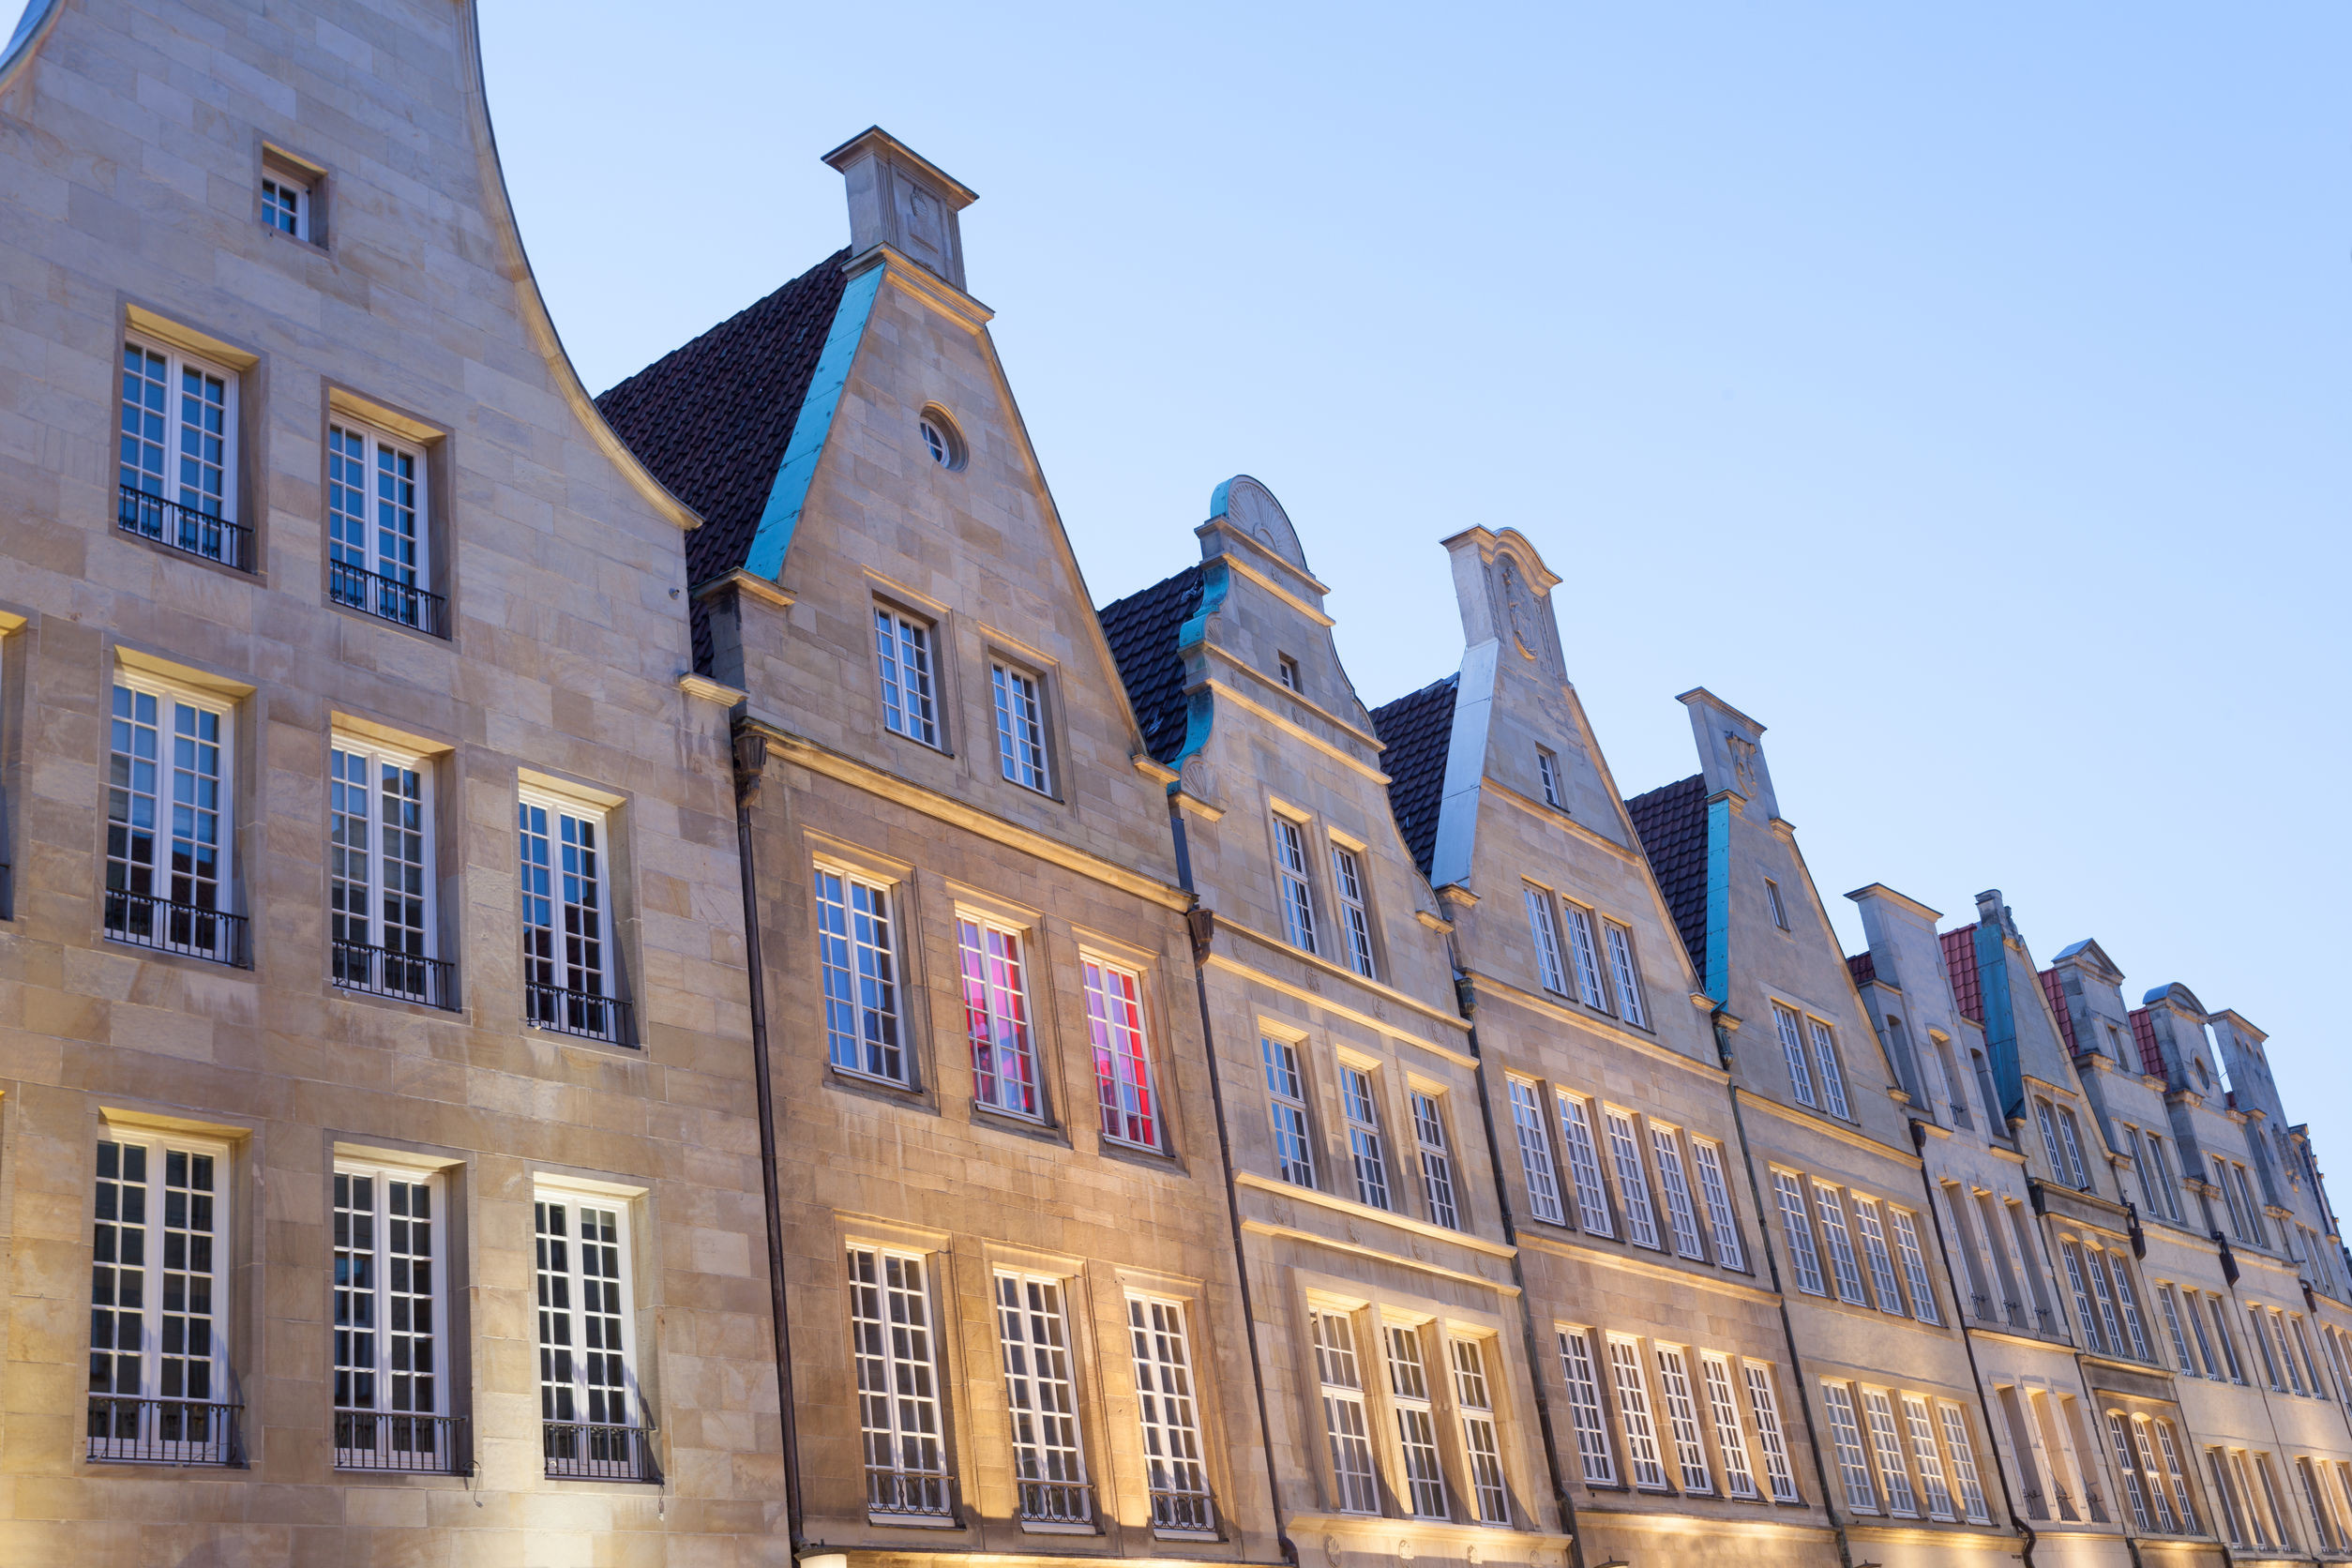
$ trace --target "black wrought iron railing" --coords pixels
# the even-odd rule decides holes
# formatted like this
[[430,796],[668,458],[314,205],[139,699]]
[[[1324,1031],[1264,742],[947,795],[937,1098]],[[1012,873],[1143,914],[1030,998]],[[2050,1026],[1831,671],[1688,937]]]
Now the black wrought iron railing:
[[629,1003],[619,998],[525,981],[525,1021],[540,1028],[629,1046],[635,1045],[633,1011]]
[[434,1473],[465,1473],[471,1467],[470,1434],[465,1418],[337,1410],[334,1413],[334,1468],[339,1470]]
[[1208,1491],[1153,1486],[1149,1490],[1153,1527],[1155,1530],[1207,1534],[1214,1533],[1217,1528],[1212,1496]]
[[449,637],[446,598],[420,586],[341,563],[330,563],[329,595],[333,602],[361,610],[380,617],[445,639]]
[[653,1448],[654,1428],[578,1423],[543,1422],[543,1448],[546,1474],[551,1478],[603,1480],[628,1482],[656,1482],[661,1478]]
[[949,1480],[943,1471],[900,1470],[868,1465],[866,1469],[869,1514],[903,1517],[954,1519],[955,1514]]
[[2037,1306],[2036,1311],[2040,1330],[2043,1334],[2055,1337],[2060,1336],[2062,1332],[2053,1314],[2049,1308]]
[[1092,1486],[1089,1483],[1026,1480],[1018,1481],[1019,1518],[1022,1523],[1091,1528],[1093,1524]]
[[181,1465],[240,1466],[245,1463],[240,1432],[241,1404],[94,1395],[88,1396],[87,1427],[88,1457],[93,1460]]
[[454,1010],[460,1006],[455,966],[451,961],[333,939],[330,960],[331,979],[339,988]]
[[249,968],[247,917],[214,909],[178,903],[151,896],[110,888],[104,891],[104,931],[111,940],[167,952],[204,958],[235,967]]
[[2022,1491],[2028,1518],[2045,1519],[2049,1516],[2043,1493],[2037,1488],[2027,1486]]
[[2021,1330],[2026,1327],[2026,1318],[2022,1304],[2014,1301],[2005,1300],[2003,1305],[2007,1319],[2011,1326]]
[[2095,1485],[2085,1483],[2085,1500],[2091,1522],[2103,1524],[2110,1522],[2103,1498]]
[[118,528],[126,532],[184,552],[250,573],[254,568],[251,530],[233,520],[128,485],[118,486]]
[[1970,1300],[1975,1316],[1987,1322],[1998,1322],[1998,1317],[1989,1297],[1980,1294],[1971,1294]]

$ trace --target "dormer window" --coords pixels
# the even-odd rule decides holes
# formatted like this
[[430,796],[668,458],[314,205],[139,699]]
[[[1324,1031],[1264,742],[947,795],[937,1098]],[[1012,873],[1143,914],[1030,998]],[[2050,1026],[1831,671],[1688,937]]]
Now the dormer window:
[[1302,691],[1300,672],[1296,659],[1287,655],[1277,655],[1277,678],[1283,686],[1294,692]]

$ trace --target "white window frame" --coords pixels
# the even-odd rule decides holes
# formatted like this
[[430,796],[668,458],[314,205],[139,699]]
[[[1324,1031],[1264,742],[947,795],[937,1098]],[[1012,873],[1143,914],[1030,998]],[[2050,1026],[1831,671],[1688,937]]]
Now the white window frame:
[[1394,1203],[1388,1178],[1385,1140],[1380,1119],[1380,1092],[1374,1070],[1352,1063],[1343,1058],[1339,1062],[1340,1088],[1351,1165],[1359,1200],[1375,1209],[1391,1210]]
[[1591,1103],[1584,1096],[1561,1091],[1556,1096],[1563,1146],[1567,1149],[1581,1228],[1591,1234],[1613,1238],[1617,1233],[1592,1123]]
[[264,226],[301,241],[312,240],[312,188],[310,182],[294,178],[274,167],[265,167],[259,179]]
[[1531,1083],[1515,1078],[1507,1079],[1515,1131],[1528,1189],[1530,1216],[1556,1224],[1565,1224],[1557,1174],[1543,1116],[1539,1090]]
[[[1081,972],[1087,1005],[1103,1138],[1118,1143],[1156,1153],[1165,1151],[1168,1135],[1165,1107],[1157,1089],[1151,1022],[1142,971],[1090,952],[1081,952]],[[1106,1062],[1113,1070],[1105,1076]]]
[[1628,1238],[1634,1244],[1653,1250],[1662,1250],[1662,1242],[1649,1191],[1647,1174],[1641,1156],[1638,1138],[1632,1112],[1605,1105],[1603,1110],[1616,1175],[1620,1200],[1626,1220]]
[[1031,958],[1029,934],[1018,927],[973,912],[957,912],[959,970],[968,1038],[972,1052],[974,1102],[990,1108],[1032,1120],[1044,1120],[1045,1103],[1035,1045],[1030,990]]
[[1851,1304],[1868,1305],[1858,1263],[1845,1216],[1839,1189],[1817,1180],[1811,1184],[1824,1235],[1829,1247],[1832,1274],[1840,1299]]
[[[437,767],[428,757],[339,731],[330,737],[328,842],[330,976],[338,985],[449,1007],[455,1003],[429,964],[404,963],[404,959],[437,959],[441,946],[436,810]],[[415,920],[395,927],[386,920],[385,902],[396,874],[414,884],[400,896],[415,904]],[[343,837],[353,821],[363,824],[364,842],[354,847]],[[386,772],[414,776],[414,795],[401,776],[397,792],[387,789]],[[357,785],[343,776],[345,757],[361,769]],[[339,906],[357,891],[362,908],[355,913]],[[362,811],[353,811],[347,791],[360,791]],[[352,965],[349,945],[371,950]],[[404,820],[396,825],[389,811],[398,800]],[[349,855],[360,860],[359,877],[351,876]],[[404,939],[397,944],[385,939],[397,933]]]
[[1841,1120],[1852,1120],[1841,1063],[1836,1049],[1834,1032],[1831,1025],[1808,1014],[1805,1019],[1812,1045],[1820,1084],[1827,1097],[1827,1108],[1831,1114]]
[[1556,754],[1540,745],[1535,747],[1537,756],[1539,777],[1545,804],[1556,809],[1565,809]]
[[1279,810],[1271,813],[1275,865],[1277,899],[1283,918],[1285,940],[1307,953],[1318,953],[1318,934],[1310,868],[1304,847],[1307,830],[1305,823]]
[[1705,1254],[1690,1184],[1681,1147],[1680,1130],[1651,1119],[1648,1123],[1653,1159],[1657,1167],[1665,1205],[1677,1253],[1687,1259],[1704,1260]]
[[1670,1436],[1675,1447],[1682,1491],[1687,1495],[1713,1495],[1715,1485],[1699,1423],[1685,1348],[1652,1343]]
[[1885,1233],[1877,1200],[1857,1193],[1850,1193],[1855,1229],[1860,1235],[1863,1259],[1872,1289],[1881,1310],[1899,1317],[1907,1315],[1893,1260]]
[[1448,1337],[1446,1346],[1463,1445],[1464,1465],[1472,1509],[1478,1523],[1507,1526],[1511,1520],[1508,1487],[1503,1473],[1485,1340],[1457,1334]]
[[1261,1029],[1260,1035],[1261,1062],[1270,1098],[1270,1126],[1274,1141],[1277,1174],[1286,1182],[1313,1190],[1317,1185],[1315,1147],[1305,1083],[1299,1060],[1298,1041]]
[[1780,886],[1775,880],[1768,876],[1764,880],[1769,909],[1776,927],[1784,932],[1791,929]]
[[944,749],[939,696],[938,624],[909,615],[885,603],[876,602],[871,606],[876,642],[878,687],[886,730],[935,749]]
[[1925,1398],[1907,1392],[1901,1395],[1903,1423],[1910,1439],[1913,1458],[1925,1497],[1927,1517],[1939,1522],[1951,1522],[1956,1518],[1955,1500],[1947,1478],[1936,1437],[1935,1425]]
[[[127,944],[237,963],[241,961],[236,917],[236,845],[235,707],[229,701],[117,667],[110,689],[109,779],[103,790],[109,828],[103,893],[128,897],[103,899],[107,935]],[[207,785],[213,801],[211,904],[204,903],[203,883],[175,872],[177,844],[204,847],[202,837],[182,840],[175,830],[181,806],[202,807]],[[181,710],[191,716],[197,731],[188,737],[200,766],[186,771],[179,766]],[[132,852],[138,836],[122,826],[138,827],[137,801],[148,803],[144,862]],[[136,749],[140,727],[152,731],[155,755],[142,759]],[[124,695],[128,695],[131,752],[125,752]],[[128,761],[129,788],[118,787],[113,779],[127,770],[116,760]],[[139,717],[142,698],[154,704],[151,725]],[[134,885],[143,869],[149,892],[141,893]],[[215,740],[205,741],[201,731],[209,717]],[[141,764],[146,769],[146,788],[138,787]],[[202,769],[204,752],[210,752],[210,775]]]
[[1864,1446],[1862,1429],[1849,1385],[1838,1380],[1825,1380],[1820,1387],[1835,1456],[1835,1465],[1842,1481],[1847,1507],[1851,1513],[1877,1515],[1882,1513],[1872,1478],[1868,1452]]
[[946,1378],[940,1358],[937,1312],[930,1296],[928,1259],[919,1253],[851,1240],[847,1244],[845,1264],[867,1513],[872,1521],[955,1524],[941,1391]]
[[2060,1106],[2057,1108],[2061,1142],[2068,1161],[2068,1172],[2073,1184],[2079,1190],[2089,1190],[2091,1184],[2084,1153],[2078,1121],[2071,1108]]
[[1603,1407],[1590,1330],[1559,1326],[1556,1330],[1583,1478],[1588,1485],[1616,1485],[1617,1470]]
[[1214,1538],[1215,1531],[1214,1502],[1201,1453],[1200,1421],[1189,1344],[1188,1304],[1175,1299],[1129,1293],[1126,1302],[1131,1351],[1138,1395],[1138,1410],[1154,1536],[1184,1539]]
[[[239,372],[155,338],[134,331],[124,333],[116,369],[116,463],[119,485],[180,505],[187,511],[162,523],[161,538],[200,556],[251,570],[253,563],[228,559],[234,541],[229,535],[207,542],[187,519],[188,512],[238,523],[239,416]],[[200,425],[192,432],[187,418],[187,377],[220,384],[219,457],[191,447],[215,436]],[[128,359],[134,351],[142,356],[138,371],[140,389],[140,461],[124,465],[120,447],[125,437],[125,380],[132,373]],[[212,511],[203,486],[186,487],[179,480],[189,460],[219,471],[220,489]],[[161,420],[155,420],[150,360],[163,361]],[[209,400],[199,400],[199,409],[211,407]],[[150,451],[160,467],[149,466]]]
[[1312,1335],[1333,1484],[1335,1513],[1375,1515],[1380,1512],[1377,1473],[1371,1441],[1371,1426],[1351,1314],[1338,1307],[1310,1306]]
[[1862,1388],[1863,1411],[1877,1462],[1880,1491],[1891,1516],[1917,1517],[1920,1512],[1917,1496],[1911,1483],[1901,1437],[1896,1425],[1893,1406],[1887,1390],[1874,1388]]
[[1936,1299],[1932,1277],[1926,1265],[1915,1218],[1909,1211],[1891,1204],[1888,1208],[1888,1218],[1893,1229],[1896,1246],[1909,1288],[1912,1313],[1922,1322],[1938,1326],[1942,1321]]
[[[219,1138],[108,1123],[93,1145],[88,1180],[94,1211],[89,1347],[92,1356],[112,1355],[107,1388],[89,1391],[88,1454],[93,1459],[146,1458],[190,1464],[231,1464],[238,1459],[230,1403],[234,1399],[224,1324],[232,1316],[234,1151]],[[194,1283],[205,1285],[204,1311],[167,1314],[166,1274],[185,1274],[181,1300],[192,1305]],[[167,1353],[167,1318],[185,1319],[176,1332],[184,1347],[193,1330],[206,1339],[204,1354]],[[182,1226],[172,1227],[170,1160],[176,1153],[184,1159]],[[191,1266],[171,1270],[169,1234],[175,1229],[184,1234],[180,1254]],[[121,1306],[127,1276],[136,1272],[140,1305],[133,1310]],[[210,1214],[199,1214],[204,1187],[193,1184],[200,1176],[209,1181]],[[139,1150],[139,1175],[131,1177],[128,1151]],[[209,1235],[209,1257],[198,1267],[203,1237]],[[135,1227],[139,1262],[128,1262]]]
[[1638,1341],[1629,1336],[1610,1334],[1606,1337],[1619,1410],[1621,1432],[1625,1442],[1632,1483],[1636,1490],[1664,1492],[1670,1488],[1657,1437]]
[[1276,658],[1276,678],[1279,685],[1295,693],[1302,691],[1301,676],[1298,661],[1290,656],[1278,653]]
[[1726,1496],[1735,1499],[1753,1500],[1758,1496],[1754,1469],[1748,1453],[1734,1376],[1728,1358],[1720,1352],[1699,1351],[1700,1367],[1718,1449],[1724,1465]]
[[1059,1276],[999,1269],[993,1282],[1019,1518],[1025,1530],[1092,1531],[1093,1516],[1069,1327],[1069,1281]]
[[1410,1517],[1450,1519],[1451,1500],[1438,1438],[1438,1425],[1420,1327],[1388,1320],[1380,1326],[1388,1373],[1401,1477],[1405,1484],[1401,1497]]
[[1620,923],[1603,920],[1603,932],[1616,988],[1620,1015],[1625,1022],[1636,1028],[1648,1029],[1644,990],[1634,955],[1630,929]]
[[999,658],[991,662],[991,686],[1002,776],[1017,785],[1050,798],[1053,793],[1053,779],[1045,707],[1045,679]]
[[[904,980],[898,956],[897,887],[832,862],[817,861],[812,871],[821,997],[825,1009],[828,1060],[833,1071],[900,1086],[912,1084],[912,1055],[900,1011]],[[855,1017],[856,1034],[843,1030],[843,1010]]]
[[1689,1139],[1693,1165],[1697,1169],[1700,1191],[1706,1205],[1718,1265],[1728,1269],[1744,1271],[1746,1265],[1736,1216],[1724,1167],[1721,1147],[1712,1140],[1694,1137]]
[[[416,592],[431,593],[432,574],[429,471],[431,454],[423,446],[339,412],[328,418],[325,522],[330,599],[407,626],[417,626],[423,617]],[[393,537],[407,547],[410,560],[384,549],[388,522]],[[356,461],[361,484],[354,487],[342,465]],[[355,487],[360,504],[355,514],[346,503]],[[356,584],[344,581],[346,570],[364,574]],[[386,479],[402,494],[384,494]],[[348,535],[354,525],[359,536],[355,543]],[[346,442],[355,445],[355,454],[344,451]]]
[[1454,1163],[1450,1151],[1440,1096],[1434,1093],[1409,1087],[1417,1148],[1424,1182],[1424,1190],[1431,1222],[1448,1229],[1461,1229],[1458,1202],[1454,1183]]
[[1789,1459],[1785,1429],[1782,1425],[1771,1367],[1752,1361],[1741,1364],[1751,1410],[1757,1430],[1758,1443],[1766,1462],[1766,1473],[1774,1501],[1795,1503],[1802,1500]]
[[1592,911],[1579,904],[1563,900],[1570,957],[1576,983],[1578,999],[1588,1006],[1606,1013],[1610,1010],[1606,982],[1601,969]]
[[1567,984],[1560,942],[1551,909],[1552,895],[1532,883],[1523,883],[1523,890],[1537,955],[1540,982],[1545,989],[1565,996]]
[[1779,1003],[1772,1003],[1776,1033],[1789,1073],[1792,1092],[1798,1103],[1807,1108],[1817,1108],[1818,1104],[1802,1034],[1802,1025],[1798,1013]]
[[[652,1425],[640,1384],[634,1225],[630,1199],[605,1192],[578,1190],[540,1180],[534,1183],[537,1336],[543,1427],[586,1427],[573,1456],[558,1453],[559,1447],[574,1447],[550,1430],[542,1440],[551,1465],[571,1456],[589,1466],[602,1466],[608,1457],[642,1461]],[[582,1213],[593,1213],[611,1226],[611,1237],[583,1235]],[[607,1364],[598,1378],[596,1364],[617,1355],[621,1364],[617,1382]],[[598,1261],[587,1258],[588,1246],[611,1247],[612,1257]],[[550,1211],[562,1215],[561,1233],[549,1229]],[[560,1293],[550,1288],[558,1279],[567,1288]],[[564,1376],[567,1349],[572,1372]]]
[[1378,978],[1360,855],[1353,848],[1334,842],[1331,847],[1335,895],[1340,907],[1346,960],[1351,972],[1368,978]]
[[[447,1422],[432,1419],[449,1414],[451,1364],[449,1354],[447,1209],[443,1181],[436,1171],[336,1157],[331,1204],[336,1269],[333,1310],[334,1466],[339,1469],[447,1470],[459,1456]],[[344,1262],[346,1253],[366,1255],[369,1283]],[[363,1181],[369,1234],[364,1241],[357,1235]],[[394,1353],[396,1334],[409,1341],[405,1355]],[[408,1189],[395,1214],[394,1184]],[[357,1340],[368,1338],[369,1360],[361,1364]],[[421,1218],[414,1212],[420,1193],[427,1212]],[[355,1309],[364,1291],[366,1322]],[[362,1402],[360,1377],[372,1384]],[[419,1262],[427,1275],[418,1289]]]
[[1988,1523],[1990,1515],[1968,1428],[1965,1411],[1952,1401],[1937,1400],[1937,1406],[1945,1440],[1945,1447],[1952,1461],[1955,1480],[1959,1485],[1965,1518],[1970,1523]]
[[[524,942],[525,1021],[546,1028],[621,1044],[629,1044],[620,1007],[616,912],[612,907],[611,818],[604,808],[569,797],[524,787],[518,792],[522,900],[520,929]],[[543,861],[532,860],[529,839],[543,839],[548,853]],[[585,851],[585,871],[567,868],[577,851]],[[581,831],[567,840],[566,822]]]
[[1810,1210],[1800,1177],[1776,1169],[1772,1173],[1775,1196],[1781,1213],[1799,1289],[1802,1293],[1826,1297],[1829,1293],[1812,1228]]

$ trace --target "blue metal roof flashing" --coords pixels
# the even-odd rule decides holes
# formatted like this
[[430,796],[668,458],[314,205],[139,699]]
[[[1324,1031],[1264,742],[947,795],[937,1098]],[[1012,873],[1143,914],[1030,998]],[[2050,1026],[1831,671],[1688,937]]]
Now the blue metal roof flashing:
[[877,265],[847,282],[744,562],[746,570],[769,580],[778,580],[885,268]]

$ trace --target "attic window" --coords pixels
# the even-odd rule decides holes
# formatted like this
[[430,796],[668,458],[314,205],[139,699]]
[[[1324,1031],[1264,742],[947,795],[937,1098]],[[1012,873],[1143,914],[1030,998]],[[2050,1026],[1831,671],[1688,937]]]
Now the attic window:
[[933,406],[924,409],[919,421],[922,436],[932,460],[941,466],[951,471],[959,471],[966,465],[967,448],[955,424],[942,410]]
[[1286,655],[1277,655],[1277,675],[1281,685],[1295,692],[1302,690],[1299,667],[1295,658]]
[[298,239],[307,239],[309,195],[308,187],[274,173],[263,178],[262,189],[264,219],[267,225]]
[[1765,885],[1769,905],[1776,926],[1785,931],[1790,928],[1780,887],[1774,880],[1766,877]]

